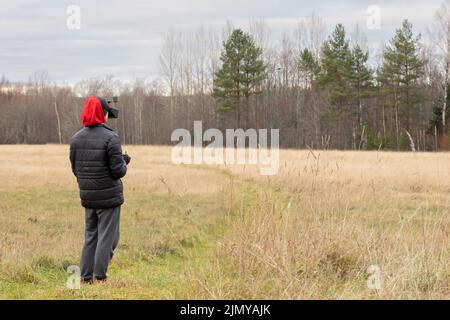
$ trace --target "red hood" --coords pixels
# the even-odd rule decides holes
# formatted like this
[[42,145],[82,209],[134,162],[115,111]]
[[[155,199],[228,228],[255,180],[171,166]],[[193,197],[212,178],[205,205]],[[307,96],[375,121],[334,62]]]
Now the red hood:
[[81,115],[80,119],[84,127],[92,126],[98,124],[105,123],[105,118],[101,103],[101,102],[98,98],[94,96],[90,96],[85,102]]

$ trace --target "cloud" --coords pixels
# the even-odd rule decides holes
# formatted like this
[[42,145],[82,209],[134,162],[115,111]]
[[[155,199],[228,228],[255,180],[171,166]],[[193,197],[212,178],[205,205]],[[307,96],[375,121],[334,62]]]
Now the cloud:
[[[193,30],[202,25],[219,30],[224,27],[227,21],[232,21],[235,26],[247,28],[249,18],[264,18],[272,30],[274,37],[278,37],[283,31],[292,30],[296,27],[300,19],[314,13],[325,20],[329,32],[336,23],[342,22],[348,29],[359,23],[372,46],[377,46],[390,38],[403,19],[407,18],[414,23],[416,31],[423,32],[433,18],[433,14],[442,1],[403,1],[347,1],[259,0],[166,0],[90,1],[84,0],[60,1],[42,0],[38,2],[29,0],[20,0],[12,1],[0,0],[0,27],[3,31],[0,35],[0,60],[2,64],[1,72],[13,80],[27,80],[29,75],[36,70],[48,70],[55,80],[73,82],[85,78],[102,76],[112,74],[120,78],[129,79],[136,77],[154,77],[158,75],[158,58],[164,34],[170,29]],[[367,7],[374,4],[381,8],[381,30],[365,30],[366,12]],[[66,26],[67,15],[66,8],[73,3],[81,8],[81,30],[68,30]]]

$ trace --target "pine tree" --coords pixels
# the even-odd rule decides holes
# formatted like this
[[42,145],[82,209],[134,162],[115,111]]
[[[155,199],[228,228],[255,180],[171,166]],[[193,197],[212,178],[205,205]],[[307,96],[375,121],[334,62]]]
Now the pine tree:
[[222,114],[233,109],[237,111],[237,125],[241,127],[241,109],[243,105],[242,101],[245,100],[246,113],[247,117],[247,126],[248,124],[248,116],[250,96],[259,93],[259,86],[266,76],[266,67],[262,59],[262,49],[257,47],[251,37],[240,29],[235,29],[224,44],[224,49],[221,55],[222,67],[215,73],[214,82],[213,95],[218,101],[220,105],[218,112]]
[[417,112],[417,105],[423,98],[419,90],[418,81],[422,75],[424,63],[419,56],[419,45],[420,35],[414,36],[412,29],[412,25],[408,20],[404,20],[401,28],[397,30],[395,36],[386,47],[383,56],[384,59],[380,79],[383,83],[389,94],[393,94],[396,123],[396,130],[397,148],[400,148],[400,138],[403,134],[403,130],[410,131],[412,118]]
[[305,49],[301,52],[298,66],[299,70],[303,76],[304,85],[308,88],[308,87],[312,87],[313,83],[316,79],[320,73],[320,64],[309,49]]
[[[339,108],[342,108],[346,105],[351,94],[349,83],[349,79],[351,72],[351,67],[350,63],[351,59],[351,53],[348,38],[347,40],[345,30],[342,24],[338,24],[332,34],[326,42],[323,49],[323,55],[321,60],[322,70],[319,80],[319,85],[330,88],[330,98],[332,106]],[[343,110],[337,110],[338,112]]]
[[363,104],[364,98],[368,97],[372,93],[371,90],[373,86],[373,74],[367,64],[369,55],[368,52],[363,51],[359,45],[357,45],[351,50],[350,71],[351,69],[349,80],[352,91],[353,98],[357,106],[357,110],[359,130],[358,136],[360,137],[359,148],[361,147],[365,128],[363,113]]
[[322,51],[321,64],[321,73],[319,77],[319,86],[327,90],[329,94],[329,99],[330,105],[325,114],[332,128],[333,139],[342,143],[341,148],[349,147],[350,137],[354,148],[356,147],[356,138],[355,129],[351,127],[350,123],[353,119],[351,111],[351,106],[353,102],[353,98],[352,89],[350,84],[351,72],[351,58],[352,58],[349,41],[346,37],[345,29],[342,24],[338,24],[332,34],[325,43]]
[[[436,135],[440,138],[446,134],[444,129],[443,116],[443,105],[448,110],[450,107],[450,96],[445,94],[441,96],[435,103],[433,109],[433,115],[429,122],[429,123],[426,129],[426,133],[430,135]],[[450,118],[450,114],[446,112],[445,117],[447,123]],[[447,92],[450,92],[450,85],[447,86]],[[445,104],[443,103],[445,98]]]

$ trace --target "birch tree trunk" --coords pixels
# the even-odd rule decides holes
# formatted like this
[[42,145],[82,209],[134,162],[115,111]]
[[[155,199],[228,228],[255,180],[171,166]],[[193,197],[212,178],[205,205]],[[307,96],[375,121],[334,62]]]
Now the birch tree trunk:
[[61,124],[60,117],[58,110],[56,99],[56,97],[55,96],[54,103],[54,108],[57,120],[57,125],[59,141],[59,144],[62,144]]

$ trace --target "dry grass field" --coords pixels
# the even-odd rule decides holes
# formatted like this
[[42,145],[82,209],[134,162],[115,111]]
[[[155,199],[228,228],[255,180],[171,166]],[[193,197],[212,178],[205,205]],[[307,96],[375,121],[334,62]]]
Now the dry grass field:
[[[271,177],[260,176],[256,166],[173,165],[170,160],[170,147],[133,146],[125,148],[133,158],[127,175],[124,180],[126,201],[122,213],[120,245],[111,265],[109,283],[70,290],[66,288],[67,266],[78,264],[83,238],[84,214],[79,202],[76,182],[69,169],[68,146],[0,146],[0,298],[39,299],[141,299],[198,298],[351,299],[450,298],[450,154],[375,152],[301,151],[281,150],[279,174]],[[368,268],[373,265],[379,267],[381,278],[380,288],[376,290],[367,288]]]

